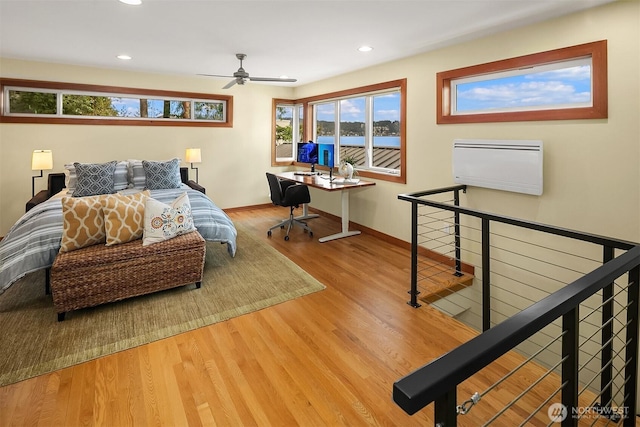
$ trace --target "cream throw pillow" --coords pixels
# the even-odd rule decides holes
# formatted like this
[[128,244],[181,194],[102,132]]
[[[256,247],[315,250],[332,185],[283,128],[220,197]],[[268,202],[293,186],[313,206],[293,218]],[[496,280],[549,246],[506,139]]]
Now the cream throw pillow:
[[143,235],[144,213],[146,200],[151,194],[148,190],[128,196],[119,194],[110,195],[102,200],[102,205],[104,217],[106,238],[106,246],[129,242],[141,238]]
[[105,195],[96,195],[98,196],[80,197],[65,197],[61,198],[63,219],[63,230],[61,242],[60,252],[67,252],[100,243],[104,243],[106,238],[104,222],[104,217],[102,211],[102,199],[109,197]]
[[144,219],[143,246],[168,240],[179,235],[187,233],[196,230],[193,221],[189,199],[186,192],[177,198],[169,205],[158,201],[150,197],[146,199]]

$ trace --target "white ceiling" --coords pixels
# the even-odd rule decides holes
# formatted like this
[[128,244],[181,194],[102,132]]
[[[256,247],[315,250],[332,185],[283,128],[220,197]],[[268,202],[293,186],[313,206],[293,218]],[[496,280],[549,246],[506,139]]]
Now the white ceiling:
[[[201,73],[231,75],[240,66],[234,54],[245,53],[244,69],[253,77],[277,77],[284,75],[299,79],[293,86],[308,83],[377,64],[417,54],[463,41],[521,26],[613,1],[605,0],[391,0],[384,1],[354,0],[291,0],[281,1],[259,0],[144,0],[141,6],[129,6],[114,0],[0,0],[0,57],[191,76]],[[368,53],[357,52],[357,48],[365,43],[375,49]],[[128,62],[116,59],[117,54],[128,54],[134,58]]]

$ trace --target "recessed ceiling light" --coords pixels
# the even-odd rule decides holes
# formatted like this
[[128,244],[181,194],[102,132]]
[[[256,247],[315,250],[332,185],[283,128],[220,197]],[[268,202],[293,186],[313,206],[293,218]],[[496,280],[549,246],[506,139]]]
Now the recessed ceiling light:
[[372,50],[373,50],[373,48],[365,45],[366,46],[360,46],[358,49],[358,51],[363,52],[368,52]]
[[121,2],[130,5],[139,5],[143,2],[140,0],[118,0]]
[[123,60],[131,60],[132,58],[131,56],[122,54],[123,55],[118,55],[117,58]]

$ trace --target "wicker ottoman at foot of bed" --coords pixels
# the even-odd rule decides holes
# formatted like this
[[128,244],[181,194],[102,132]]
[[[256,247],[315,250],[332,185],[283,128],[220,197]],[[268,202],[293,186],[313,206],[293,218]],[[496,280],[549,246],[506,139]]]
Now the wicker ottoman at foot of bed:
[[59,321],[64,320],[66,312],[185,285],[195,283],[198,289],[202,280],[206,250],[205,241],[198,232],[191,232],[160,243],[144,246],[141,239],[131,242],[112,246],[96,245],[74,251],[58,254],[51,268],[50,286]]

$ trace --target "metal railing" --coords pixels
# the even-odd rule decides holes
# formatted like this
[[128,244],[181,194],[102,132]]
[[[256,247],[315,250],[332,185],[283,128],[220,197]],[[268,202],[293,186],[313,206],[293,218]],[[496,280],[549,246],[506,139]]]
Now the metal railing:
[[[640,247],[634,243],[502,216],[461,207],[459,193],[467,190],[463,185],[397,196],[412,204],[412,237],[410,306],[418,308],[418,283],[424,275],[421,271],[420,250],[424,248],[451,258],[452,274],[459,274],[463,263],[475,264],[477,286],[481,303],[482,334],[402,379],[394,384],[394,401],[411,415],[431,403],[435,403],[435,424],[441,426],[455,425],[457,415],[466,413],[497,385],[489,386],[484,393],[476,393],[462,404],[455,402],[458,385],[500,357],[535,336],[541,335],[552,342],[543,346],[537,338],[524,362],[547,366],[547,372],[507,405],[517,405],[519,399],[525,399],[531,388],[542,382],[557,382],[557,389],[545,399],[523,420],[523,424],[545,409],[551,411],[555,394],[559,394],[561,406],[566,411],[563,425],[573,425],[585,412],[576,415],[577,409],[586,407],[611,421],[635,425],[638,340],[638,310]],[[543,296],[531,299],[531,306],[519,308],[515,314],[501,316],[506,319],[498,323],[491,316],[498,317],[491,304],[499,305],[491,294],[499,280],[509,281],[505,288],[530,289]],[[593,270],[593,257],[582,257],[572,253],[576,241],[601,249],[602,258]],[[558,238],[569,243],[552,249],[528,241],[532,236],[526,233],[541,233],[544,241]],[[539,357],[539,353],[556,347],[556,361]],[[530,255],[521,251],[551,253],[543,265],[538,254]],[[555,258],[568,258],[570,264],[584,264],[583,268],[564,265]],[[452,200],[436,201],[434,195],[453,194]],[[494,230],[503,227],[515,229],[510,236]],[[488,425],[507,411],[505,407],[488,420]],[[518,267],[508,257],[524,259]],[[548,274],[539,274],[536,269],[551,270]],[[580,308],[587,315],[580,318]],[[624,408],[623,417],[617,408]],[[431,209],[426,214],[420,209]]]

